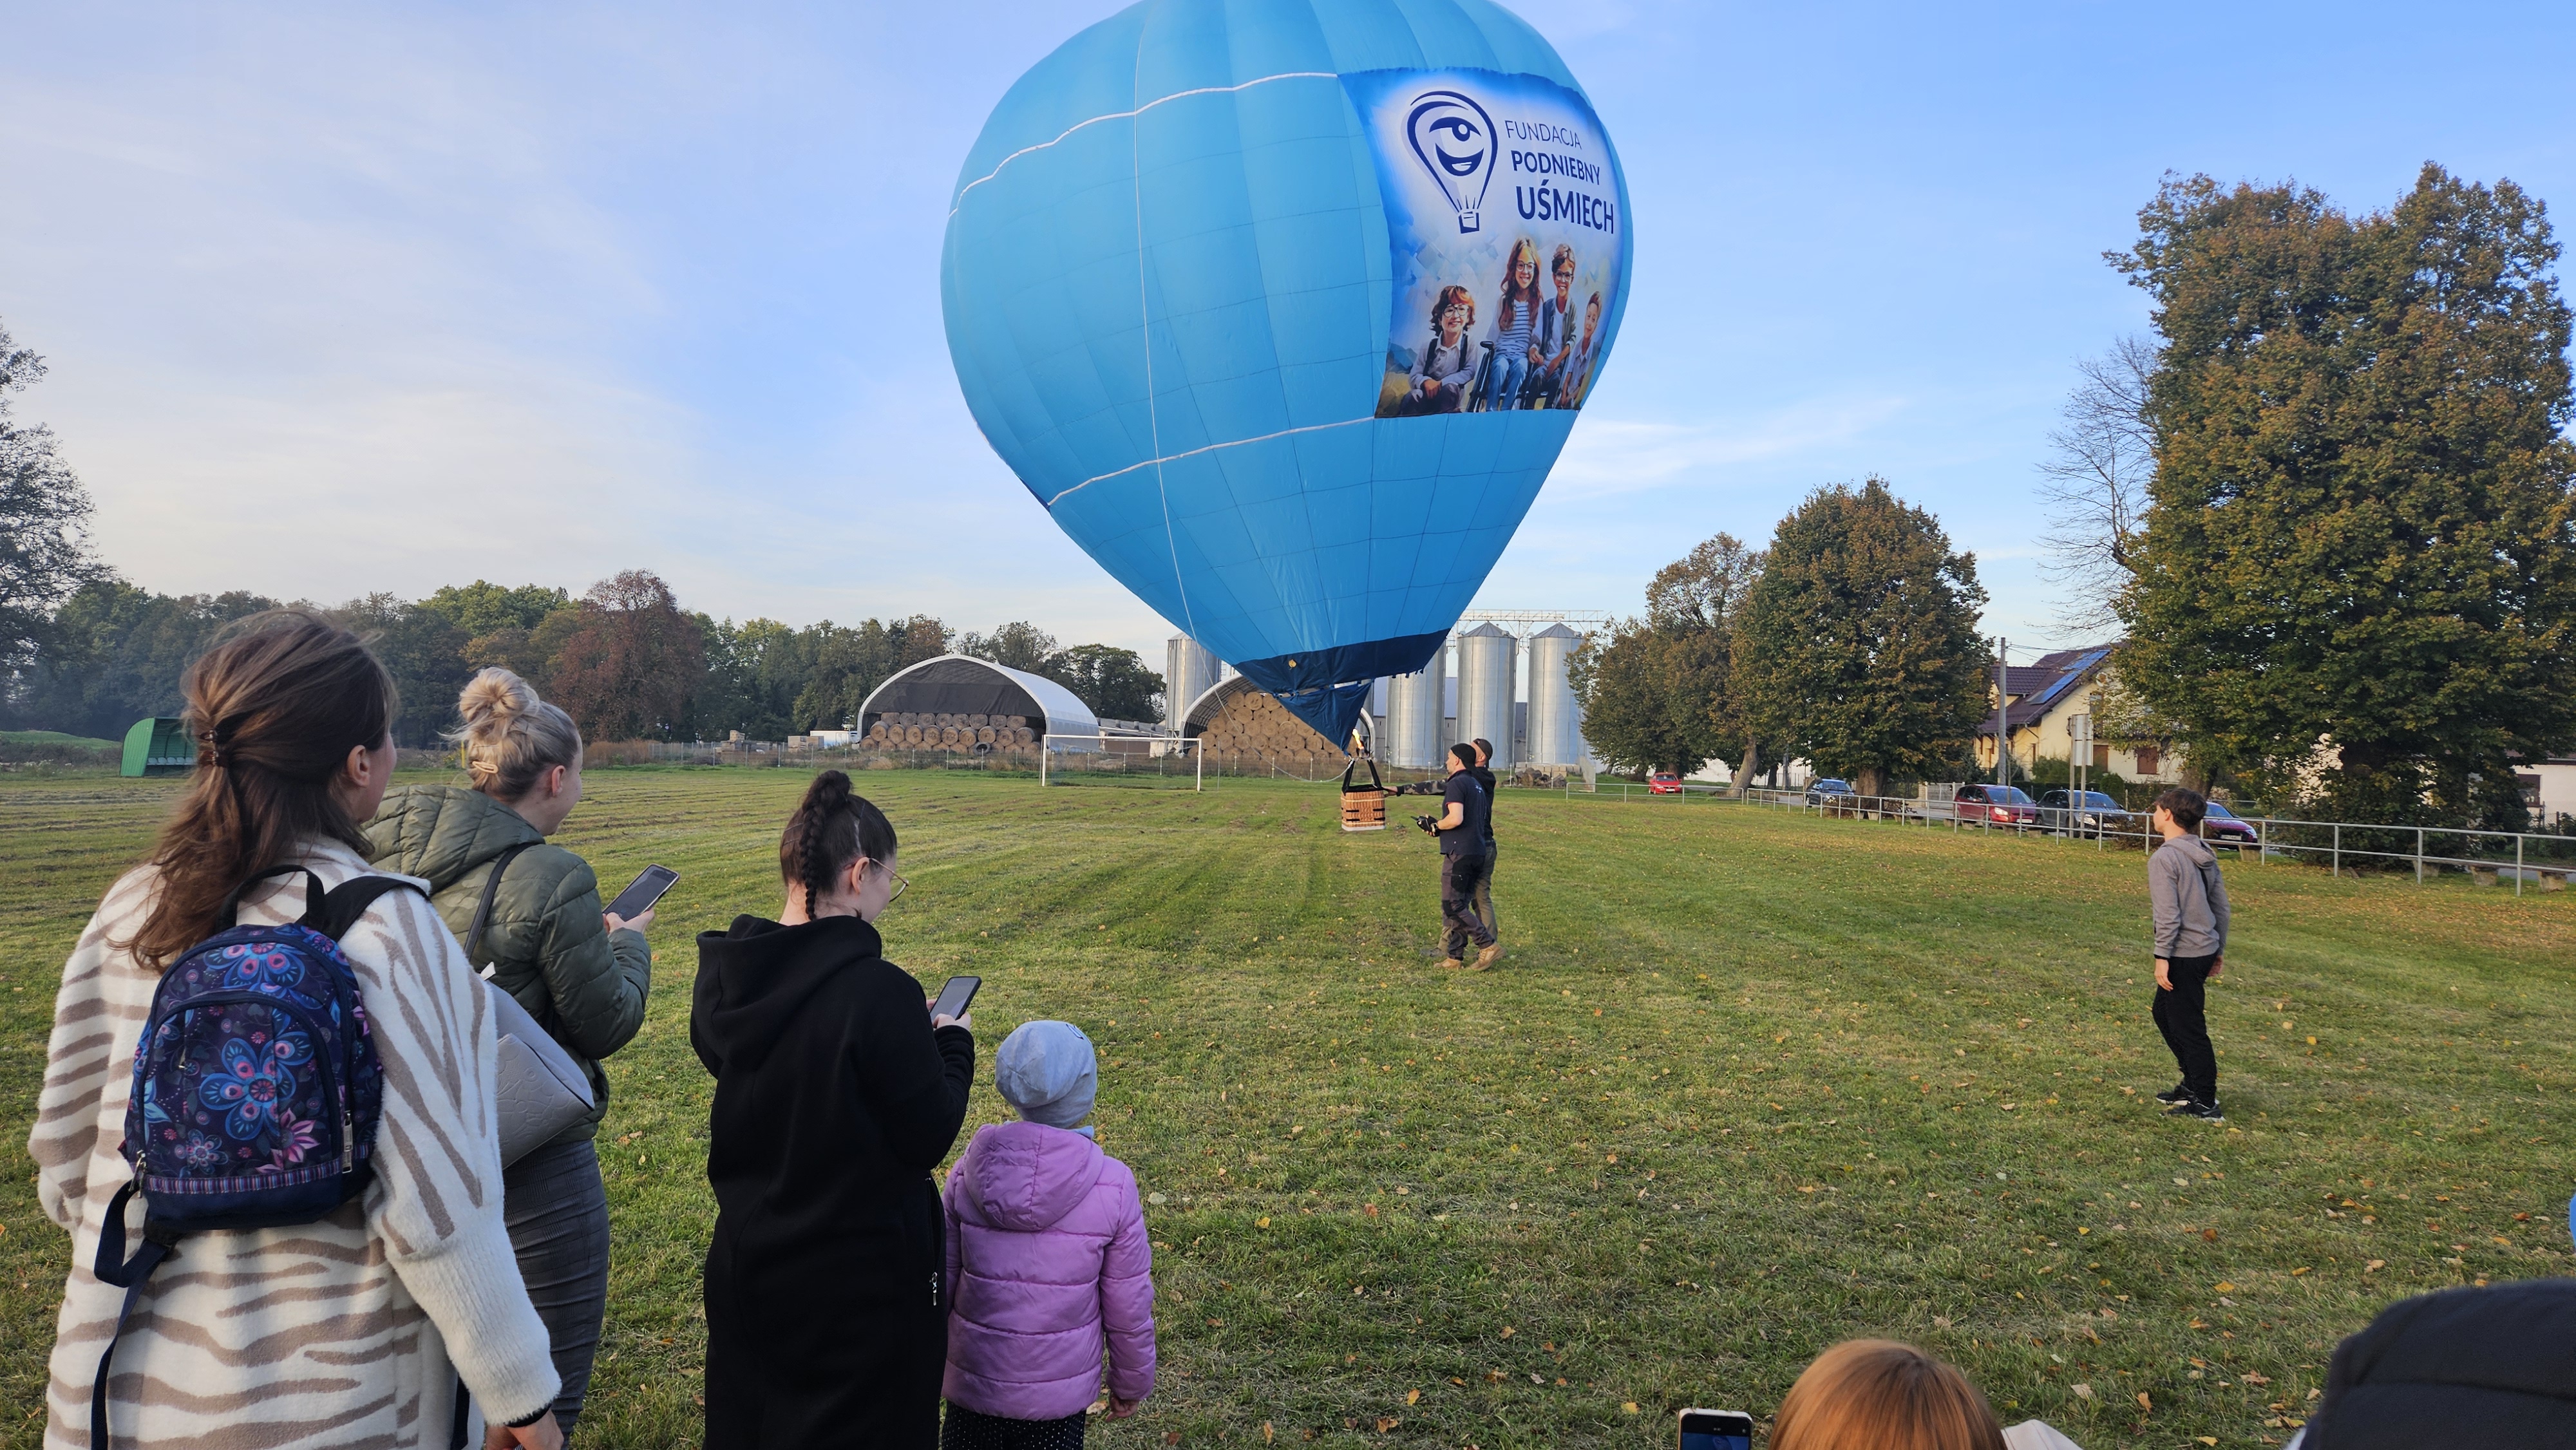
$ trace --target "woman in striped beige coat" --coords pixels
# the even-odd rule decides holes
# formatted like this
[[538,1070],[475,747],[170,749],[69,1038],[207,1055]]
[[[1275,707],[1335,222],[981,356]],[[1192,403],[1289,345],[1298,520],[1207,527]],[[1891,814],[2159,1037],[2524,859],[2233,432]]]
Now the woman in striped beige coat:
[[[548,1407],[558,1388],[544,1327],[530,1305],[504,1225],[494,1093],[496,1037],[483,992],[424,892],[386,892],[345,936],[385,1074],[373,1178],[359,1198],[308,1225],[187,1235],[150,1281],[115,1350],[108,1415],[115,1446],[279,1449],[450,1446],[459,1380],[493,1428],[487,1445],[560,1446]],[[218,928],[222,902],[264,867],[301,861],[330,886],[369,872],[358,824],[373,814],[393,762],[391,680],[356,637],[307,613],[279,610],[244,621],[189,672],[188,720],[200,743],[199,769],[151,859],[112,886],[66,965],[31,1151],[44,1210],[72,1235],[72,1262],[50,1365],[48,1447],[87,1446],[92,1385],[123,1296],[91,1272],[106,1204],[132,1173],[119,1153],[136,1045],[163,966]],[[303,910],[304,878],[288,875],[244,896],[242,924],[291,922]]]

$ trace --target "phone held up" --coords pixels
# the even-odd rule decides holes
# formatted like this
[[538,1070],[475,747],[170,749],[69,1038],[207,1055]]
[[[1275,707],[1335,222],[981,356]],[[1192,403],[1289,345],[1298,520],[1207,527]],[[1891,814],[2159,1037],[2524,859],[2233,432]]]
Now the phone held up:
[[658,901],[678,880],[678,872],[657,864],[649,866],[628,884],[605,909],[606,913],[631,921],[653,907]]
[[962,1018],[980,987],[981,977],[971,975],[960,975],[948,978],[930,1009],[930,1015],[935,1019],[941,1017]]
[[1751,1450],[1754,1425],[1750,1416],[1741,1412],[1722,1411],[1692,1408],[1682,1410],[1679,1415],[1679,1450]]

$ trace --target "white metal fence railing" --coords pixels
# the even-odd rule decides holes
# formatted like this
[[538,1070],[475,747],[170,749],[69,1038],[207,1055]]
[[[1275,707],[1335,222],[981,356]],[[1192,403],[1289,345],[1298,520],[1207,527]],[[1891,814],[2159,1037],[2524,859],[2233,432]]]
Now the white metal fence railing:
[[[2411,869],[2419,883],[2444,871],[2464,872],[2485,883],[2511,879],[2518,897],[2526,882],[2545,890],[2558,890],[2576,880],[2576,837],[2559,834],[2309,820],[2263,815],[2204,820],[2198,834],[2214,846],[2254,853],[2257,859],[2305,860],[2326,865],[2337,875],[2370,863]],[[1732,787],[1687,781],[1662,785],[1603,780],[1589,793],[1568,783],[1564,792],[1570,798],[1661,801],[1684,807],[1697,800],[1961,832],[2091,839],[2099,849],[2154,849],[2160,842],[2146,812],[2090,806],[2062,806],[1753,789],[1738,797]]]

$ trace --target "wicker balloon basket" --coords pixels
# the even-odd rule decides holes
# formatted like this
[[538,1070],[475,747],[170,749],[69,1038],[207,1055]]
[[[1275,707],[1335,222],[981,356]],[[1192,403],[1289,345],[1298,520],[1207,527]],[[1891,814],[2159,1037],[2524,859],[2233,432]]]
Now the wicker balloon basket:
[[[1386,829],[1386,803],[1388,794],[1374,759],[1366,761],[1354,760],[1347,765],[1340,785],[1341,827],[1344,832],[1376,831]],[[1355,772],[1363,762],[1369,767],[1370,779],[1363,783],[1354,783]]]

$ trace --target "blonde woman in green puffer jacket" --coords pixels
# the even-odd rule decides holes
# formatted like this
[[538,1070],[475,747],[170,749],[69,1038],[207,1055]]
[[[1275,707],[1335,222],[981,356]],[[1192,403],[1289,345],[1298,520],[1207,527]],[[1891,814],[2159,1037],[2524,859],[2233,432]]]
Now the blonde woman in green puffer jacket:
[[588,1071],[596,1105],[593,1115],[504,1169],[505,1217],[530,1295],[548,1328],[562,1389],[553,1410],[568,1437],[578,1422],[604,1313],[610,1244],[608,1210],[593,1139],[609,1097],[600,1061],[630,1042],[642,1023],[650,985],[649,910],[631,922],[604,914],[597,878],[587,861],[546,841],[582,797],[581,740],[571,719],[508,669],[482,670],[460,696],[461,728],[450,737],[459,746],[473,787],[412,785],[393,788],[366,830],[373,864],[430,881],[433,905],[462,942],[470,929],[496,862],[503,874],[474,960]]

